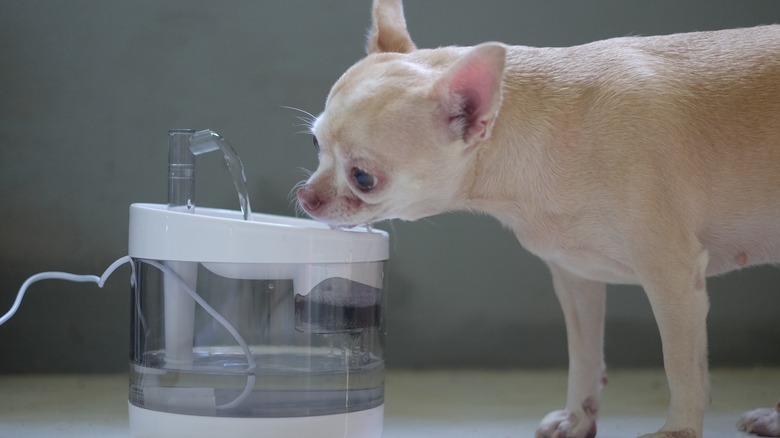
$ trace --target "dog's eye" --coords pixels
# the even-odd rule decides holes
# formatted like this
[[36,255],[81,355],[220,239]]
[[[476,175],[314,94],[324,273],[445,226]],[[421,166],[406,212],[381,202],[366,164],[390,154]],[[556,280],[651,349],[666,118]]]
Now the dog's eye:
[[313,141],[313,145],[314,145],[316,151],[319,153],[320,149],[320,146],[318,140],[316,136],[312,136]]
[[364,192],[368,192],[375,188],[377,183],[377,179],[372,175],[366,172],[359,168],[356,167],[352,169],[352,178],[356,185],[360,190]]

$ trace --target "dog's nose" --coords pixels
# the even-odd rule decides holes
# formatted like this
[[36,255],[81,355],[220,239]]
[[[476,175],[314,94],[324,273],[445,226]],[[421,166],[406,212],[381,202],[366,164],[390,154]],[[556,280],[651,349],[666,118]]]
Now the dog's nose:
[[307,186],[299,187],[296,193],[299,201],[306,211],[311,213],[317,210],[322,204],[320,198],[312,191]]

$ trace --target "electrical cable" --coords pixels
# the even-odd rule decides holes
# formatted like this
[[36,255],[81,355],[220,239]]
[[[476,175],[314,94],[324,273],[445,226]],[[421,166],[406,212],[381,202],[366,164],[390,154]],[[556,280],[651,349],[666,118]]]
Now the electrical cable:
[[[249,347],[243,338],[233,325],[213,308],[174,271],[163,264],[150,260],[138,259],[144,263],[149,264],[180,282],[186,292],[213,318],[228,331],[238,344],[246,356],[247,360],[247,380],[244,390],[233,400],[225,404],[216,406],[217,410],[225,410],[232,409],[240,405],[251,393],[255,383],[255,375],[256,363]],[[91,275],[81,275],[56,271],[44,272],[32,275],[23,283],[11,308],[0,319],[0,325],[8,321],[17,312],[28,289],[34,283],[44,280],[62,280],[74,282],[95,283],[101,288],[117,268],[126,263],[130,263],[132,271],[131,280],[131,286],[135,281],[135,265],[131,256],[125,256],[116,260],[105,270],[101,276]]]
[[131,262],[130,256],[124,256],[111,264],[100,277],[93,275],[81,275],[63,272],[53,271],[35,274],[27,279],[22,285],[10,310],[0,318],[0,325],[8,321],[18,310],[29,286],[36,282],[44,280],[64,280],[74,282],[89,282],[96,283],[101,289],[109,276],[120,266],[125,263]]

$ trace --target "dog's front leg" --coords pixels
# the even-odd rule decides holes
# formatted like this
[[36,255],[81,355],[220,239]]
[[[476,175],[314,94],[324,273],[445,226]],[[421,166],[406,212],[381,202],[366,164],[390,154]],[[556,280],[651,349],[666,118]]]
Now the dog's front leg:
[[[703,413],[709,400],[709,389],[707,353],[706,318],[709,306],[705,285],[705,275],[708,259],[707,251],[677,251],[670,245],[662,257],[646,257],[642,266],[642,281],[658,325],[661,337],[665,369],[671,397],[666,423],[658,433],[643,436],[642,438],[698,438],[702,436]],[[648,250],[643,255],[651,256],[654,251]]]
[[552,263],[548,263],[551,269],[555,291],[562,307],[566,324],[569,358],[569,368],[568,389],[566,409],[548,414],[542,421],[536,433],[537,438],[563,437],[568,438],[593,438],[596,434],[596,421],[599,405],[600,393],[606,381],[603,353],[603,341],[605,312],[606,288],[604,283],[587,280],[581,278]]

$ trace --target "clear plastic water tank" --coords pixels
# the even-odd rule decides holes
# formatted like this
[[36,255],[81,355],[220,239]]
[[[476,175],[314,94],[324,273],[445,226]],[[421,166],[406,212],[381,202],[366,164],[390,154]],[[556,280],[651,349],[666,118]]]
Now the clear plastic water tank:
[[245,222],[241,212],[197,207],[193,212],[172,211],[166,204],[134,204],[130,207],[129,254],[135,262],[132,299],[129,398],[131,434],[135,437],[268,437],[281,438],[332,437],[377,438],[381,436],[384,398],[385,272],[389,251],[387,233],[368,229],[336,230],[307,219],[257,214]]

